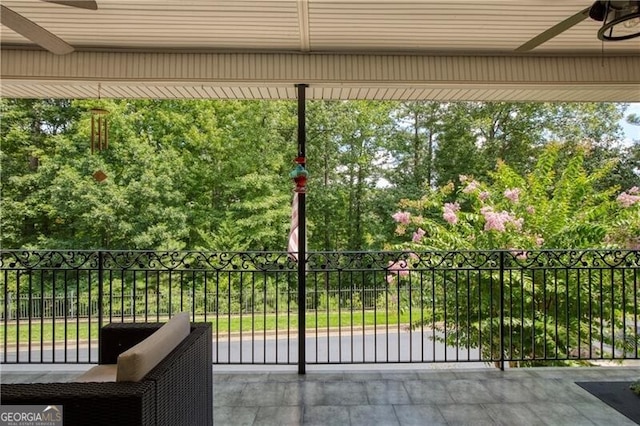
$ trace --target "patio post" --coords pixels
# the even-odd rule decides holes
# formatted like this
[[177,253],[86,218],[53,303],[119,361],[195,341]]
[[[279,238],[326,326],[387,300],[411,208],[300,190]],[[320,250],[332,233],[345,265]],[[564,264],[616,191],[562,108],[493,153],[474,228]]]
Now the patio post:
[[[299,221],[298,225],[298,374],[306,374],[306,335],[305,331],[306,325],[306,233],[306,195],[303,191],[298,194],[298,217]],[[298,158],[303,159],[301,164],[304,168],[306,161],[305,157],[306,143],[306,89],[309,85],[300,83],[302,84],[296,84],[298,96],[297,112],[298,126],[298,131],[297,135],[298,143]]]
[[499,346],[500,354],[499,360],[500,370],[504,371],[505,359],[505,350],[504,346],[505,334],[504,311],[504,305],[505,301],[504,297],[505,287],[504,279],[505,269],[505,253],[502,249],[499,254],[500,254],[499,262],[500,274],[499,282],[500,286],[500,297],[499,301],[500,321],[500,329],[499,334],[500,338],[500,342]]
[[98,363],[101,364],[102,363],[100,346],[102,329],[103,323],[103,308],[104,286],[104,270],[103,266],[104,262],[104,253],[101,249],[98,253],[98,343]]

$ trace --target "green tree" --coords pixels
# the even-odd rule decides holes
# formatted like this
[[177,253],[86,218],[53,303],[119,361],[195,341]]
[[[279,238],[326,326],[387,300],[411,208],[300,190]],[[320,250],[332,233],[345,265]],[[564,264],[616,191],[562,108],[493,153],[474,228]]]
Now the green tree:
[[47,187],[47,182],[41,181],[41,165],[49,160],[56,150],[56,141],[63,139],[75,131],[74,124],[81,114],[81,110],[73,105],[70,101],[62,100],[0,99],[2,115],[0,122],[0,134],[3,140],[0,146],[2,213],[2,232],[0,244],[3,247],[21,247],[36,246],[39,236],[43,233],[48,233],[52,223],[47,211],[49,210],[48,198],[43,193]]
[[[498,161],[504,161],[520,174],[531,171],[542,147],[551,141],[565,142],[566,151],[571,153],[571,146],[587,144],[593,151],[602,150],[602,155],[592,155],[585,164],[589,170],[596,170],[616,155],[615,142],[620,140],[621,135],[619,123],[627,106],[623,104],[603,103],[511,103],[464,102],[447,104],[442,123],[442,132],[437,135],[435,169],[438,185],[443,185],[450,181],[455,181],[458,175],[472,175],[485,180]],[[569,157],[558,162],[560,171]]]
[[311,174],[309,204],[310,232],[315,236],[311,247],[319,246],[325,250],[361,250],[372,246],[380,221],[375,219],[372,213],[376,200],[376,186],[382,177],[382,142],[388,135],[392,127],[390,114],[393,104],[382,102],[326,102],[310,104],[309,130],[308,165]]
[[[612,343],[599,324],[613,320],[617,329],[623,329],[626,319],[624,313],[633,312],[633,289],[626,287],[625,297],[609,298],[612,293],[625,291],[625,287],[618,287],[621,271],[610,281],[603,282],[591,299],[579,296],[592,291],[590,280],[581,279],[576,271],[558,274],[556,265],[582,262],[586,265],[596,265],[601,261],[577,250],[583,248],[637,248],[637,236],[640,229],[640,189],[633,187],[621,192],[614,188],[604,192],[597,189],[597,184],[612,168],[612,164],[590,174],[585,169],[584,149],[575,149],[562,174],[555,173],[564,145],[552,144],[545,149],[532,172],[523,177],[503,162],[491,173],[492,183],[487,184],[468,176],[460,176],[460,186],[457,191],[452,183],[427,193],[420,200],[404,200],[394,218],[398,224],[397,232],[403,235],[412,234],[412,241],[399,247],[419,254],[413,263],[417,269],[424,268],[419,258],[422,251],[454,250],[450,274],[443,276],[430,297],[444,301],[435,311],[434,325],[444,334],[443,342],[481,348],[486,358],[499,359],[501,310],[510,340],[505,350],[513,357],[527,361],[551,352],[563,360],[571,355],[572,351],[584,350],[585,332],[591,339]],[[501,265],[502,276],[497,269],[485,270],[480,266],[469,269],[464,254],[456,254],[458,250],[496,250],[503,251],[468,255],[471,260],[476,256],[490,264]],[[520,302],[501,309],[499,302],[500,293]],[[572,252],[558,254],[539,250],[543,248],[572,248]],[[600,310],[594,314],[590,302],[600,300]],[[520,273],[508,273],[510,267],[515,267]]]
[[434,178],[434,167],[433,163],[437,140],[442,130],[443,122],[449,104],[436,102],[403,102],[398,105],[393,113],[396,124],[394,133],[387,144],[387,148],[391,157],[394,161],[385,175],[387,180],[406,196],[410,196],[421,193],[424,189],[431,186]]

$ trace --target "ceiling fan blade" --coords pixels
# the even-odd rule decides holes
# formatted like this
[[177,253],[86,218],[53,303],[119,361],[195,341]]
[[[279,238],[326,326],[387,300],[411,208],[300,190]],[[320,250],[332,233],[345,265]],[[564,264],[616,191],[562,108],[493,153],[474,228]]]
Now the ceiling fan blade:
[[70,53],[74,51],[73,47],[52,33],[12,10],[0,4],[0,23],[11,29],[17,33],[55,54],[62,55]]
[[98,8],[96,1],[90,0],[41,0],[45,2],[73,7],[90,10],[97,10]]
[[589,16],[590,6],[555,25],[515,49],[516,52],[524,52],[529,51],[551,39],[581,22]]

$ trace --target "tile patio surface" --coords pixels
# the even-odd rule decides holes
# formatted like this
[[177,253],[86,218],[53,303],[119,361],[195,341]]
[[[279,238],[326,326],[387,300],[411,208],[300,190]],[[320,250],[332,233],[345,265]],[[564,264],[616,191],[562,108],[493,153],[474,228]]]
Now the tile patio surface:
[[[367,366],[368,370],[352,368],[342,365],[339,370],[309,368],[304,377],[291,370],[268,371],[269,367],[254,368],[213,366],[214,424],[221,425],[476,425],[634,425],[636,424],[575,384],[576,381],[629,381],[640,377],[640,367],[543,368],[499,370],[459,368],[449,369],[427,369],[416,366],[398,368]],[[77,366],[71,371],[69,366],[9,366],[1,366],[0,380],[4,383],[12,382],[70,380],[88,367]]]

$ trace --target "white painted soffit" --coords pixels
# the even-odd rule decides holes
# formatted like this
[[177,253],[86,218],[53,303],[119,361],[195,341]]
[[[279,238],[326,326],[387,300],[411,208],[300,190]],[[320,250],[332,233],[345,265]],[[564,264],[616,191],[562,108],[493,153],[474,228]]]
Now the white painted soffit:
[[595,101],[640,102],[640,55],[614,56],[454,56],[365,54],[236,53],[136,53],[78,52],[63,56],[57,56],[44,51],[8,49],[1,51],[0,75],[1,81],[0,96],[10,98],[97,98],[99,84],[104,98],[262,99],[296,99],[295,83],[309,83],[308,99],[416,99],[445,101],[466,100],[507,101]]
[[[512,54],[524,43],[593,4],[593,0],[337,0],[97,0],[97,10],[90,10],[37,0],[1,0],[2,4],[57,36],[79,51],[136,51],[158,52],[170,50],[184,52],[256,51],[305,52],[370,52],[432,54],[471,52],[482,54]],[[603,50],[612,54],[628,54],[640,51],[640,38],[604,44],[596,37],[602,23],[586,17],[557,36],[531,49],[527,54],[545,54],[579,55],[598,54]],[[36,43],[1,25],[0,42],[3,48],[37,48]]]

